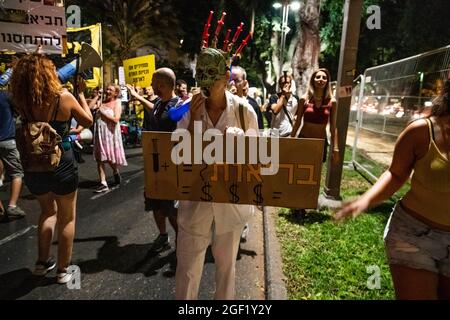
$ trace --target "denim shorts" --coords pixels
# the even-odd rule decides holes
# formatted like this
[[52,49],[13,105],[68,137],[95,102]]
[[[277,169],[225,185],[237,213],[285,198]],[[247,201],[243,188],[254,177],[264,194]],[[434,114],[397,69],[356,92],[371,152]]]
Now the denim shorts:
[[385,246],[389,264],[394,265],[399,265],[412,268],[426,270],[434,273],[443,275],[450,278],[450,232],[436,229],[415,218],[409,214],[405,212],[400,203],[397,203],[394,208],[384,232],[384,236]]
[[20,159],[20,155],[18,150],[16,146],[16,141],[13,139],[4,141],[0,141],[0,158],[3,162],[6,170],[7,175],[8,175],[12,178],[23,178],[24,174]]

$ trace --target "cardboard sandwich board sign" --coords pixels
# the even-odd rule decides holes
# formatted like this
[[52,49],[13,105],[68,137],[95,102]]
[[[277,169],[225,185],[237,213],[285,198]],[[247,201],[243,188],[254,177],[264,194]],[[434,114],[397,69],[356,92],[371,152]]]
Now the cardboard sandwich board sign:
[[[143,148],[146,196],[150,198],[170,200],[185,200],[270,206],[297,208],[316,208],[320,187],[323,147],[324,141],[320,139],[274,138],[252,138],[258,141],[258,149],[266,142],[270,146],[270,139],[279,139],[279,163],[278,172],[273,175],[261,175],[261,169],[269,166],[258,163],[250,164],[248,160],[243,163],[224,163],[207,164],[203,161],[198,164],[174,164],[172,151],[178,141],[171,141],[171,133],[157,132],[143,132]],[[249,159],[250,139],[245,136],[245,159]],[[233,145],[235,159],[239,153],[237,143]],[[223,153],[228,152],[225,139],[223,139]],[[210,142],[203,142],[202,151],[209,147]],[[195,142],[192,138],[191,148],[193,159]]]

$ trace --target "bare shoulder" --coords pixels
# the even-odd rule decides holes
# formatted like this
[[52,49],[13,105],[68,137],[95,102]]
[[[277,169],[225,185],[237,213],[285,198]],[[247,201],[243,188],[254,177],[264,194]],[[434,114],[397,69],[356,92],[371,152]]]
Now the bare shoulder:
[[419,118],[421,119],[414,120],[410,122],[407,126],[404,131],[406,134],[406,132],[417,133],[417,132],[422,133],[425,129],[428,133],[428,123],[426,119],[424,118]]
[[415,142],[414,144],[422,145],[427,146],[429,142],[429,131],[428,124],[426,119],[417,119],[408,124],[401,134],[399,138],[406,140],[411,140]]
[[72,101],[73,98],[74,100],[74,97],[67,89],[63,89],[60,94],[60,97],[61,101]]

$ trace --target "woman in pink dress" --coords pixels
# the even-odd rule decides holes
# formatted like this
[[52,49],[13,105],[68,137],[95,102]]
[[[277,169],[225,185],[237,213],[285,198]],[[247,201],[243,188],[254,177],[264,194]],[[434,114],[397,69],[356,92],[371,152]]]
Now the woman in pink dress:
[[97,110],[94,128],[94,156],[98,165],[98,171],[100,180],[100,184],[94,192],[104,192],[110,190],[106,181],[105,163],[109,164],[113,171],[115,185],[120,185],[121,179],[118,167],[120,166],[127,165],[122,140],[120,128],[120,119],[122,111],[121,102],[119,98],[120,92],[120,87],[116,85],[108,85],[106,92],[106,99]]

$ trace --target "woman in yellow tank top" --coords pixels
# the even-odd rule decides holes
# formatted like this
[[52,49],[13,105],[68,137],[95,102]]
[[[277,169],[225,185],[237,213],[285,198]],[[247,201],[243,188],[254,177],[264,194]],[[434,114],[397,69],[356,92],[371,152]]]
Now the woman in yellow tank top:
[[397,191],[408,179],[413,171],[410,189],[401,201],[396,205],[385,229],[384,239],[397,299],[450,299],[450,78],[445,83],[444,93],[433,101],[431,117],[414,121],[402,132],[396,144],[391,166],[368,191],[358,199],[344,205],[342,209],[335,214],[335,219],[339,220],[349,216],[355,217],[370,207],[387,199]]

